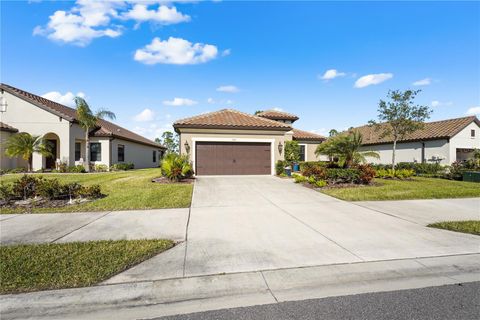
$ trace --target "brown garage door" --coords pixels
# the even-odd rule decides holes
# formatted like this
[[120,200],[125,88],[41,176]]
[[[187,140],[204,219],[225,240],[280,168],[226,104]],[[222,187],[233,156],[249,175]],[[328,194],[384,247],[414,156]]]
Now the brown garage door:
[[271,154],[270,143],[257,143],[215,142],[196,142],[196,175],[250,175],[271,174]]

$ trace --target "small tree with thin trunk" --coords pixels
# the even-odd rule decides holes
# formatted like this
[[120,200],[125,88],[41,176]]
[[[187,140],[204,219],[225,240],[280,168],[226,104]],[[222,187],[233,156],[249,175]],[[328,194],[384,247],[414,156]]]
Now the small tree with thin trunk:
[[89,172],[90,168],[90,143],[89,134],[91,130],[97,126],[98,120],[106,118],[115,119],[116,117],[114,113],[110,111],[102,109],[94,113],[92,111],[87,103],[83,98],[79,97],[75,97],[76,110],[77,116],[77,120],[79,124],[85,131],[85,139],[86,149],[84,166],[86,171]]
[[378,108],[378,122],[371,120],[370,125],[374,126],[376,131],[380,131],[380,138],[389,137],[393,140],[392,159],[392,169],[395,170],[396,161],[395,157],[397,142],[403,139],[407,135],[415,132],[424,127],[424,121],[429,118],[432,111],[429,107],[415,104],[415,99],[417,95],[422,90],[407,90],[403,92],[398,90],[389,91],[387,96],[391,101],[380,100]]
[[50,146],[42,136],[33,136],[28,133],[22,132],[13,135],[7,140],[5,154],[9,157],[21,157],[28,162],[28,171],[32,171],[32,157],[35,152],[47,157],[52,155]]

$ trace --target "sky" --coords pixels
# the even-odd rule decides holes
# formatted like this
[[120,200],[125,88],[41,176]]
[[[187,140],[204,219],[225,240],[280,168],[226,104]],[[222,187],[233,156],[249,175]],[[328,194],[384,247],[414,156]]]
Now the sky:
[[475,114],[480,115],[480,2],[351,2],[199,1],[195,2],[151,1],[1,1],[0,77],[2,82],[71,106],[75,95],[83,96],[94,110],[104,108],[116,113],[118,124],[152,139],[158,137],[178,119],[225,108],[231,108],[250,113],[274,108],[299,115],[296,128],[323,134],[334,128],[338,130],[363,124],[376,117],[379,99],[385,99],[389,90],[421,89],[416,101],[433,109],[432,121]]

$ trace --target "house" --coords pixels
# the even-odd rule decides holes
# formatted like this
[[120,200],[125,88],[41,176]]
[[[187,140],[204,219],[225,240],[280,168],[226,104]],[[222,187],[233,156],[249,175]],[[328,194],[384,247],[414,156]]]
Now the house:
[[319,143],[323,141],[325,137],[305,131],[295,129],[291,126],[299,117],[287,113],[275,111],[267,111],[254,115],[230,109],[225,109],[200,115],[176,121],[173,126],[180,137],[180,154],[188,154],[193,164],[194,169],[197,175],[246,175],[275,174],[275,163],[279,160],[284,160],[284,152],[285,142],[293,140],[298,141],[302,149],[302,160],[312,161],[317,159],[314,152]]
[[[396,162],[438,163],[447,165],[457,161],[463,161],[473,157],[473,153],[475,149],[480,149],[480,122],[478,118],[474,116],[465,117],[425,123],[424,127],[405,137],[397,143],[396,150]],[[377,130],[373,126],[365,126],[349,129],[356,130],[362,134],[363,138],[363,151],[369,150],[378,152],[381,159],[368,159],[375,163],[389,164],[392,160],[393,141],[391,136],[381,137],[381,129]]]
[[[27,165],[23,159],[12,159],[5,157],[5,144],[9,137],[18,132],[26,132],[30,134],[43,136],[51,144],[53,156],[47,157],[34,153],[32,161],[33,170],[44,169],[54,169],[59,162],[65,163],[69,166],[83,164],[86,150],[85,139],[85,132],[78,124],[76,110],[55,102],[17,88],[4,84],[0,84],[0,97],[2,104],[0,116],[1,149],[0,168],[4,170]],[[166,149],[159,144],[108,121],[99,120],[96,127],[89,132],[90,140],[90,158],[92,165],[101,164],[109,167],[113,164],[120,163],[133,163],[136,168],[142,168],[157,167],[160,159]]]

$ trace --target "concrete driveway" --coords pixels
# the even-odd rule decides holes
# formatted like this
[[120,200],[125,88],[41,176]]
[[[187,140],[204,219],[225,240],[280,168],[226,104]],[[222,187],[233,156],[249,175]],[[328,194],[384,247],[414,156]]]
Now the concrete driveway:
[[236,176],[232,177],[199,177],[196,182],[187,231],[187,241],[169,251],[112,278],[106,283],[114,283],[144,280],[154,280],[178,277],[240,272],[359,262],[416,258],[476,253],[480,251],[480,238],[476,236],[429,228],[414,222],[359,205],[339,200],[279,178],[268,176]]

